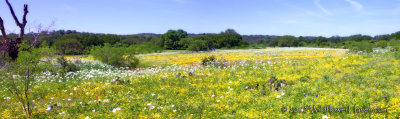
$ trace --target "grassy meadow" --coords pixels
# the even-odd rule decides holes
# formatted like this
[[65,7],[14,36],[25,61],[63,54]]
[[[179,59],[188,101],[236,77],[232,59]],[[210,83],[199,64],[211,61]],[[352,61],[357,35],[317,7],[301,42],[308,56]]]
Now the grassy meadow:
[[[400,60],[395,59],[393,52],[352,53],[342,49],[312,48],[267,48],[265,49],[228,50],[220,50],[209,52],[170,51],[162,53],[142,54],[137,56],[141,62],[138,69],[118,68],[97,61],[89,56],[68,56],[67,59],[79,65],[80,70],[76,72],[69,72],[63,77],[55,74],[45,73],[34,77],[37,81],[32,90],[34,107],[33,114],[35,118],[147,118],[321,118],[325,117],[332,118],[384,118],[391,119],[400,117]],[[25,118],[24,112],[18,101],[9,92],[7,88],[2,86],[0,90],[0,118]],[[347,108],[354,105],[359,109],[387,109],[387,112],[376,113],[354,112],[354,108],[349,112],[315,112],[308,106],[329,105],[335,108]],[[217,62],[205,66],[201,64],[203,57],[213,56],[217,57]],[[307,107],[294,112],[289,112],[290,107]],[[287,111],[282,112],[283,107],[287,107]]]

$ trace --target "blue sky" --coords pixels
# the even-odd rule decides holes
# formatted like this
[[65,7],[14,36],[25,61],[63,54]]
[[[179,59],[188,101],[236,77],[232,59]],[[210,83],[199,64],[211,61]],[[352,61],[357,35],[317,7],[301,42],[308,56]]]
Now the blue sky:
[[[299,36],[303,35],[324,36],[330,36],[337,35],[346,36],[356,34],[376,35],[393,33],[400,30],[400,0],[34,0],[10,0],[19,17],[22,16],[22,8],[24,3],[29,4],[28,22],[30,27],[39,24],[47,25],[54,21],[55,25],[52,29],[68,29],[86,32],[122,34],[151,33],[164,33],[170,29],[183,29],[191,33],[218,33],[228,28],[233,28],[239,33],[245,35],[292,35]],[[4,0],[0,0],[0,15],[5,21],[5,25],[9,32],[18,32],[17,27],[12,19]]]

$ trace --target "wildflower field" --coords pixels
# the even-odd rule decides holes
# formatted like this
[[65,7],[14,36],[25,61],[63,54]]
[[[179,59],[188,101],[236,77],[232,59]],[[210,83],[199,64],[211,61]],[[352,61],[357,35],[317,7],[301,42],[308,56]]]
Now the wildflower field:
[[[74,61],[79,60],[80,71],[70,72],[63,77],[56,74],[46,73],[36,76],[36,82],[32,90],[34,107],[33,116],[37,118],[324,118],[400,118],[400,60],[395,60],[393,52],[351,53],[343,49],[305,48],[267,48],[265,49],[233,50],[219,50],[212,52],[200,52],[196,53],[181,51],[138,55],[142,67],[135,69],[117,68],[104,64],[89,57],[70,56],[66,58]],[[12,96],[6,87],[0,86],[0,118],[24,118],[24,112],[17,99]],[[219,60],[213,65],[201,65],[203,57],[214,56]],[[324,112],[325,106],[331,106],[330,110]],[[373,111],[363,109],[374,109]]]

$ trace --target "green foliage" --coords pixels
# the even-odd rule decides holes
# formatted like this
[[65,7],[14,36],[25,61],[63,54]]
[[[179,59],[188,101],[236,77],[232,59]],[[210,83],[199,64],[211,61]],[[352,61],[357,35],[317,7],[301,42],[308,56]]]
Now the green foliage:
[[79,67],[72,63],[66,59],[65,58],[64,56],[61,56],[57,58],[57,63],[60,64],[61,68],[58,69],[57,72],[58,73],[62,75],[64,77],[67,72],[74,72],[79,70]]
[[395,59],[398,59],[399,61],[400,57],[400,51],[396,51],[395,53],[394,51],[394,55]]
[[187,32],[181,29],[177,30],[170,30],[166,33],[162,35],[161,34],[161,38],[163,42],[163,44],[165,49],[169,49],[176,50],[181,48],[180,43],[179,43],[182,38],[186,38],[187,36]]
[[129,47],[134,47],[134,50],[136,54],[141,54],[152,53],[156,52],[159,53],[163,51],[163,48],[157,45],[155,45],[151,42],[144,42],[144,43],[137,45],[131,46]]
[[127,55],[129,56],[124,57],[124,62],[125,66],[133,68],[137,67],[139,64],[139,59],[136,57],[132,55]]
[[383,40],[380,41],[376,43],[376,46],[379,47],[383,48],[387,47],[388,43],[387,41]]
[[220,48],[223,47],[230,48],[235,46],[239,46],[242,42],[242,36],[235,31],[236,30],[231,29],[227,29],[226,31],[219,34],[220,37],[219,38],[217,41],[217,45],[218,43]]
[[299,41],[296,37],[292,36],[283,36],[279,38],[278,41],[277,46],[282,47],[294,47],[299,45]]
[[350,41],[361,41],[372,40],[372,37],[371,36],[363,35],[357,34],[359,35],[353,35],[345,38],[345,40]]
[[191,41],[187,49],[193,51],[206,51],[208,50],[207,45],[206,43],[208,42],[201,40],[193,40],[195,41]]
[[83,47],[83,46],[78,40],[74,39],[67,39],[65,40],[57,40],[54,45],[58,52],[60,52],[67,55],[78,55],[83,53],[84,52]]
[[367,41],[364,41],[360,42],[353,42],[352,46],[350,47],[350,51],[356,52],[360,51],[365,52],[367,53],[372,52],[374,47],[372,43],[370,43]]
[[100,35],[99,38],[100,39],[103,41],[105,42],[103,43],[108,43],[112,45],[116,44],[116,43],[120,42],[121,37],[117,35],[107,34],[105,35]]
[[42,63],[41,60],[46,53],[43,52],[45,48],[38,49],[34,48],[27,48],[30,46],[21,43],[21,48],[18,57],[15,62],[8,62],[6,66],[0,68],[1,72],[0,73],[1,81],[6,85],[1,85],[7,87],[8,93],[12,94],[13,98],[19,101],[22,106],[24,111],[27,118],[31,118],[34,110],[34,104],[32,100],[35,100],[33,92],[36,82],[37,76],[48,70],[50,63],[46,62]]
[[139,59],[134,56],[135,52],[132,48],[125,47],[121,46],[115,46],[117,45],[111,46],[111,45],[106,43],[103,47],[99,46],[95,47],[91,50],[91,54],[94,58],[99,60],[107,64],[118,67],[128,67],[135,68],[139,63]]
[[207,56],[203,58],[202,59],[202,65],[205,65],[203,66],[208,65],[211,64],[209,63],[215,62],[216,58],[214,55],[210,55],[212,56]]
[[393,51],[400,51],[400,40],[395,40],[393,39],[389,41],[389,43]]

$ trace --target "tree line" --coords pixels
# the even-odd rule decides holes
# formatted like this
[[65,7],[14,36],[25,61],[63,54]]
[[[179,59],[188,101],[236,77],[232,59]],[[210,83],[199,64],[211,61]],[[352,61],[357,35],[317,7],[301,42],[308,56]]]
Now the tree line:
[[[358,50],[369,52],[376,47],[382,47],[391,46],[397,50],[400,37],[400,32],[384,35],[379,35],[374,37],[359,34],[343,37],[339,36],[325,37],[321,36],[315,37],[307,37],[303,36],[297,37],[288,35],[282,36],[270,37],[266,36],[262,39],[255,42],[250,42],[247,40],[243,40],[244,37],[231,28],[217,34],[198,34],[190,36],[187,32],[181,29],[177,30],[169,30],[165,33],[160,35],[156,34],[139,35],[126,35],[104,34],[100,34],[80,32],[73,30],[44,31],[40,37],[35,38],[33,33],[27,33],[24,38],[25,42],[31,43],[35,42],[37,48],[42,44],[56,48],[58,52],[69,55],[75,55],[88,54],[93,47],[98,46],[103,46],[107,44],[114,46],[127,47],[133,47],[135,53],[145,53],[160,52],[163,50],[179,50],[202,51],[206,51],[224,48],[224,49],[237,48],[252,48],[275,47],[321,47],[342,48]],[[19,38],[18,34],[8,34],[8,38]]]

